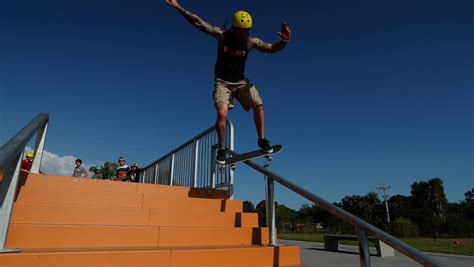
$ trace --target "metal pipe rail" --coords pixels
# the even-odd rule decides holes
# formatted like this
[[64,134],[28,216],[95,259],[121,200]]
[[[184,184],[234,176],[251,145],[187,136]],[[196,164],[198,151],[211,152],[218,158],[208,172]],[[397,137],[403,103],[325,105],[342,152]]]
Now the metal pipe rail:
[[[140,176],[140,182],[145,183],[184,186],[199,188],[222,188],[227,187],[232,199],[234,172],[230,167],[220,170],[214,162],[217,139],[214,125],[189,140],[144,168]],[[227,120],[227,129],[226,146],[230,149],[234,150],[234,128],[231,122]]]
[[0,218],[0,253],[9,252],[15,252],[20,250],[14,249],[5,249],[6,239],[16,192],[18,186],[21,162],[26,145],[36,133],[36,142],[34,152],[34,158],[30,172],[33,173],[39,173],[42,159],[44,146],[49,119],[49,115],[45,113],[39,113],[36,117],[3,146],[0,149],[0,201],[1,205]]
[[[432,266],[437,267],[443,265],[407,244],[387,233],[370,224],[348,212],[338,207],[318,196],[293,183],[281,176],[271,171],[267,168],[261,166],[249,160],[244,162],[244,163],[268,177],[296,193],[311,201],[332,214],[348,223],[349,223],[356,227],[359,239],[360,262],[360,266],[370,267],[370,256],[367,236],[372,236],[380,240],[424,266]],[[276,235],[275,230],[270,226],[270,241]],[[271,193],[270,199],[274,199],[273,193],[273,185],[269,185],[272,187],[265,190]],[[228,150],[228,153],[233,156],[238,156],[239,154]],[[266,216],[274,219],[274,214],[270,214]],[[266,209],[271,213],[273,209]],[[269,183],[267,182],[267,188]]]

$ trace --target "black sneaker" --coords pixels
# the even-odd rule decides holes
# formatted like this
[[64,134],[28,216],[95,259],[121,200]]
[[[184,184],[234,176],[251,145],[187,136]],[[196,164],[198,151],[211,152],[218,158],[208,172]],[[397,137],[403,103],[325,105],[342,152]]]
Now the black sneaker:
[[224,165],[226,160],[226,150],[224,149],[220,149],[217,151],[217,155],[215,161],[217,164]]
[[263,138],[264,139],[258,139],[258,145],[264,153],[271,153],[273,152],[273,148],[272,147],[269,143],[270,143],[267,139]]

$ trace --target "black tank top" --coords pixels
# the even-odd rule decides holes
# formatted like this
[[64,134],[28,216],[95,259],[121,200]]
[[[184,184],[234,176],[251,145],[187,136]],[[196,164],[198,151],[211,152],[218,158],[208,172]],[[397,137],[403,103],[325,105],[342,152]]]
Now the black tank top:
[[248,37],[241,40],[237,39],[237,38],[232,30],[229,30],[224,33],[223,41],[219,44],[217,60],[215,66],[215,77],[228,81],[232,82],[236,82],[246,78],[244,74],[246,61],[248,53],[247,41]]

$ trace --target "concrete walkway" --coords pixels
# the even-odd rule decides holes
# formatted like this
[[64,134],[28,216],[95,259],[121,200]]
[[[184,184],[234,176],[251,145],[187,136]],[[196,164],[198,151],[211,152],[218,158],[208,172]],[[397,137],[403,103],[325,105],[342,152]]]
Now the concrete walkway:
[[[359,266],[358,246],[340,245],[342,252],[334,252],[324,251],[324,243],[297,241],[279,240],[280,244],[297,245],[301,247],[301,253],[302,263],[311,267],[320,267],[335,266],[340,267],[351,266],[349,267]],[[446,266],[453,267],[474,267],[474,256],[468,256],[433,253],[425,253],[435,260]],[[390,267],[421,266],[421,265],[402,254],[395,251],[395,256],[381,258],[376,256],[371,256],[371,266],[386,266]],[[371,248],[371,254],[375,255],[375,248]]]

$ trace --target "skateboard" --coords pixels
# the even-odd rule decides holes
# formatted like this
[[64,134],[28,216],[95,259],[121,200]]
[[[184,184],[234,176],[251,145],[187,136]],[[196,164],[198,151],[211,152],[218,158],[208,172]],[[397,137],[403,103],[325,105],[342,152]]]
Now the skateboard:
[[238,156],[231,157],[227,158],[225,163],[221,166],[231,166],[243,161],[247,161],[255,158],[262,157],[267,157],[268,160],[271,160],[271,156],[278,153],[282,150],[282,145],[276,145],[272,146],[273,150],[273,153],[265,153],[261,150],[257,150],[241,154]]

